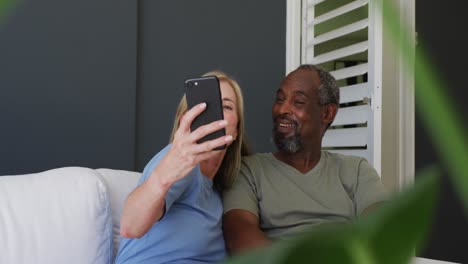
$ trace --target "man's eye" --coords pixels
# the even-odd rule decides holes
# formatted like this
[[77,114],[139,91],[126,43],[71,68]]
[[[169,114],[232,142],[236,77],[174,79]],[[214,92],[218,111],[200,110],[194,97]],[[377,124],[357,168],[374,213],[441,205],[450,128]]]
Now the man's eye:
[[303,105],[306,103],[303,101],[295,101],[295,104],[298,105]]
[[277,97],[276,100],[276,102],[283,102],[284,100],[284,98],[281,98]]
[[232,110],[234,109],[232,107],[228,105],[224,105],[223,108],[223,109]]

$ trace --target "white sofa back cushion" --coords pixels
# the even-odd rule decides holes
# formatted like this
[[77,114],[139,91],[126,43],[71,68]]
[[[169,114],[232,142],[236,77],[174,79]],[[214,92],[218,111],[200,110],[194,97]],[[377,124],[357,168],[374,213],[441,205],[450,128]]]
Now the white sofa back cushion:
[[110,204],[104,183],[99,173],[91,169],[75,167],[67,167],[34,174],[0,177],[0,263],[48,263],[75,263],[79,264],[90,263],[112,263],[112,224]]
[[109,169],[97,169],[96,171],[100,173],[104,179],[106,184],[109,197],[111,203],[113,227],[113,239],[114,251],[113,258],[114,260],[119,248],[120,236],[120,221],[124,204],[129,193],[134,190],[137,185],[139,179],[142,173],[129,171]]

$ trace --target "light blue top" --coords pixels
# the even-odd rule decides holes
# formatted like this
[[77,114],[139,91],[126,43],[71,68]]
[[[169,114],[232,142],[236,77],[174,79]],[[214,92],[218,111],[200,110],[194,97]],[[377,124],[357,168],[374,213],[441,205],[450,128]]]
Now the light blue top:
[[[219,193],[213,189],[213,182],[201,173],[199,165],[184,178],[176,182],[170,189],[166,197],[166,212],[162,219],[154,224],[145,235],[138,239],[121,238],[119,251],[115,263],[149,263],[153,264],[158,263],[210,263],[222,261],[226,256],[225,245],[223,237],[221,220],[223,212],[221,197]],[[169,150],[170,144],[157,154],[146,166],[138,184],[142,184]]]

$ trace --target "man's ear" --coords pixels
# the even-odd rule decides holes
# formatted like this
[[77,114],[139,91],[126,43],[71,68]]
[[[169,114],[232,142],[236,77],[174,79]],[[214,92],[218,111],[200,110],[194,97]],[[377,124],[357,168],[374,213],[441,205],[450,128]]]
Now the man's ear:
[[338,106],[336,104],[330,103],[326,105],[325,104],[324,109],[322,119],[325,124],[331,124],[334,120],[338,110]]

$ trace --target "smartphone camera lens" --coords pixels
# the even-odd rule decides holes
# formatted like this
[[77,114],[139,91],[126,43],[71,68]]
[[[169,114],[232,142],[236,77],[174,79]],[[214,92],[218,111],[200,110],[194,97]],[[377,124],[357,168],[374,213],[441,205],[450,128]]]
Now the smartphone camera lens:
[[187,85],[189,88],[193,87],[193,83],[192,82],[188,82]]

